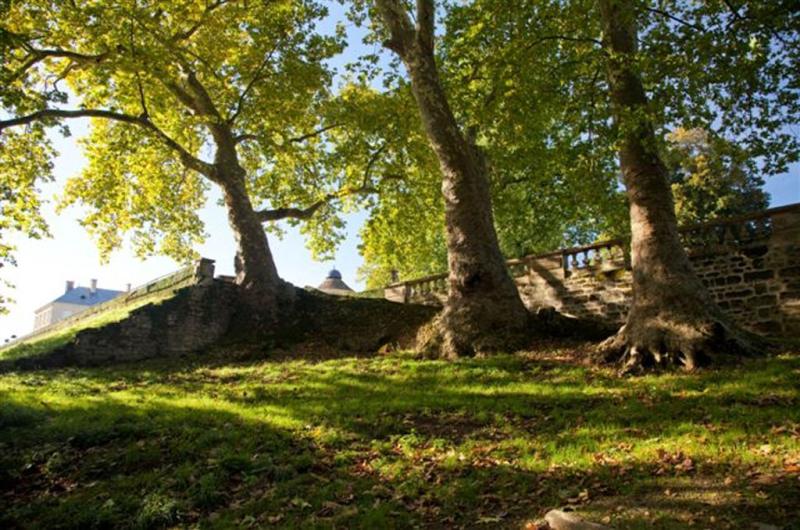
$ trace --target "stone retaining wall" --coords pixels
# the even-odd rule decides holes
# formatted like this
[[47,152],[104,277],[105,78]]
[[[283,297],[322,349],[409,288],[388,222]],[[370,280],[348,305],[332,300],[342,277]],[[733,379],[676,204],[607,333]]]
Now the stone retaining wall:
[[[681,234],[695,270],[719,305],[744,327],[774,336],[793,337],[800,335],[800,203],[755,214],[682,228]],[[509,267],[526,305],[533,310],[544,307],[553,307],[561,312],[579,317],[592,318],[615,324],[624,321],[631,294],[631,276],[626,241],[619,240],[508,261]],[[389,286],[385,290],[385,297],[396,302],[441,304],[446,296],[446,275],[437,275]]]
[[89,366],[159,357],[173,357],[200,351],[216,342],[227,332],[236,304],[236,286],[227,282],[215,280],[182,288],[172,297],[160,303],[147,305],[134,310],[124,320],[101,327],[80,331],[73,341],[43,356],[23,358],[4,362],[0,369],[35,368],[46,368],[62,366]]

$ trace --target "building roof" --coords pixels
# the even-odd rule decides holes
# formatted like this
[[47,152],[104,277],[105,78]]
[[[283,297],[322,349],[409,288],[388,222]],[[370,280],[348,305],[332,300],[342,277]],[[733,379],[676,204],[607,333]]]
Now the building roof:
[[93,294],[91,288],[78,286],[71,289],[54,300],[38,309],[37,312],[53,303],[63,303],[90,306],[106,302],[123,293],[123,291],[118,291],[114,290],[97,288]]
[[342,277],[340,272],[334,268],[328,274],[326,278],[318,287],[319,290],[330,294],[340,294],[348,292],[353,292],[353,290],[342,281]]

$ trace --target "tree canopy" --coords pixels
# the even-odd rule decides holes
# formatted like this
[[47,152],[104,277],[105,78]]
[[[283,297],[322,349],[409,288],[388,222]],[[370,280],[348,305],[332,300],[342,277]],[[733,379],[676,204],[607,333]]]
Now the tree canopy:
[[[345,234],[342,213],[366,207],[370,215],[362,230],[363,273],[371,286],[387,282],[391,269],[408,278],[445,268],[443,215],[437,162],[422,135],[408,83],[396,60],[377,54],[361,57],[348,72],[333,69],[328,61],[345,46],[345,31],[322,33],[317,25],[327,16],[325,3],[310,0],[258,3],[227,0],[121,4],[113,2],[71,3],[38,0],[3,4],[2,44],[3,116],[0,161],[3,191],[1,232],[20,231],[34,237],[48,233],[38,211],[37,185],[49,178],[53,150],[45,130],[54,125],[67,134],[69,118],[90,117],[93,130],[82,142],[90,164],[69,182],[60,206],[88,205],[83,221],[105,257],[129,236],[138,255],[162,253],[185,261],[206,235],[197,213],[215,179],[208,174],[222,155],[220,134],[228,134],[252,204],[268,232],[280,234],[279,218],[300,226],[316,256],[329,257]],[[592,1],[477,0],[437,4],[436,60],[457,121],[487,156],[498,238],[505,255],[520,255],[628,232],[615,155],[617,132],[611,119],[596,6]],[[641,68],[660,151],[671,169],[680,220],[696,221],[764,206],[761,179],[785,170],[798,156],[798,140],[786,127],[798,122],[798,17],[790,2],[670,2],[638,2]],[[354,2],[353,20],[364,22],[370,2]],[[341,90],[331,88],[336,72],[351,77]],[[386,36],[374,23],[367,40],[380,43]],[[702,141],[688,140],[687,131],[704,131]],[[11,260],[13,250],[4,245],[1,255]]]
[[[81,203],[89,207],[82,223],[96,239],[103,257],[119,246],[129,233],[137,253],[143,256],[162,253],[184,261],[205,235],[198,214],[210,183],[222,181],[214,165],[234,156],[246,172],[245,185],[256,209],[264,208],[265,222],[298,215],[292,208],[321,200],[329,201],[346,186],[347,172],[319,172],[303,165],[309,152],[321,153],[321,141],[317,136],[321,107],[330,94],[331,72],[325,61],[342,49],[342,31],[323,36],[315,26],[326,14],[326,8],[315,1],[254,3],[220,0],[211,2],[136,3],[124,6],[116,2],[70,3],[41,1],[9,3],[3,25],[3,106],[10,119],[3,121],[3,163],[15,166],[14,179],[28,186],[12,185],[18,194],[27,189],[29,206],[35,206],[34,183],[49,174],[41,169],[52,153],[44,128],[56,124],[68,135],[68,118],[91,117],[91,133],[82,143],[89,162],[83,172],[70,180],[60,206]],[[316,225],[336,223],[329,216]],[[35,219],[40,233],[44,228],[40,217]],[[41,162],[16,163],[19,158]],[[336,233],[319,229],[318,234]]]
[[[559,2],[478,0],[466,3],[445,3],[439,8],[445,18],[437,56],[446,88],[459,121],[472,131],[490,163],[496,222],[503,251],[511,257],[628,233],[628,221],[616,157],[617,130],[612,122],[599,23],[594,1]],[[729,2],[694,3],[676,0],[664,3],[638,2],[641,54],[637,55],[650,103],[646,109],[657,129],[658,148],[672,168],[680,220],[688,222],[749,211],[766,205],[761,179],[780,173],[798,159],[798,139],[788,128],[800,119],[797,76],[798,52],[797,16],[788,2],[746,3],[738,7]],[[704,130],[706,147],[676,141],[683,131]],[[382,237],[403,240],[407,231],[399,226],[391,236],[364,233],[367,246]],[[417,228],[430,234],[422,239],[433,242],[442,228],[432,221]],[[431,271],[426,268],[409,270],[399,267],[406,277]],[[395,76],[390,79],[401,86],[405,79]],[[420,207],[414,214],[424,219]]]

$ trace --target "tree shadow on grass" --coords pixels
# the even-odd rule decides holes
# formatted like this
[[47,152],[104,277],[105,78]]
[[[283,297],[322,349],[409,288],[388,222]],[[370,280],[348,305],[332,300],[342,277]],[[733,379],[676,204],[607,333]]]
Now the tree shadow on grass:
[[390,500],[381,504],[371,492],[378,482],[368,474],[354,473],[351,466],[337,463],[335,454],[321,449],[310,438],[225,410],[225,405],[203,407],[173,406],[161,399],[146,404],[126,403],[114,398],[99,398],[76,406],[38,407],[5,398],[0,468],[0,525],[5,528],[159,528],[200,523],[205,527],[234,528],[272,524],[290,528],[339,524],[350,527],[403,526],[412,519]]
[[[799,419],[796,379],[798,359],[778,359],[752,370],[726,370],[656,381],[648,378],[622,380],[559,364],[542,370],[511,357],[450,363],[384,359],[280,366],[242,365],[127,372],[117,370],[69,371],[55,378],[27,374],[23,391],[1,395],[0,521],[10,528],[142,528],[201,523],[203,527],[276,526],[290,528],[518,527],[554,507],[573,504],[597,520],[610,515],[618,528],[685,528],[694,516],[696,523],[759,521],[782,525],[800,517],[798,477],[775,476],[744,453],[774,426]],[[680,448],[689,437],[742,448],[742,454],[723,451],[714,458],[699,447]],[[636,453],[638,447],[665,447],[657,457]],[[40,398],[40,392],[55,386],[59,398]]]

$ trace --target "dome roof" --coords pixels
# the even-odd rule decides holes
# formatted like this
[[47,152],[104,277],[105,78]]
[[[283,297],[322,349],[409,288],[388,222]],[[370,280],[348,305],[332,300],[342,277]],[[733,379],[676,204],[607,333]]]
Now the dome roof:
[[341,295],[353,292],[352,289],[343,282],[341,273],[333,267],[329,272],[326,278],[318,287],[318,289],[329,294]]

